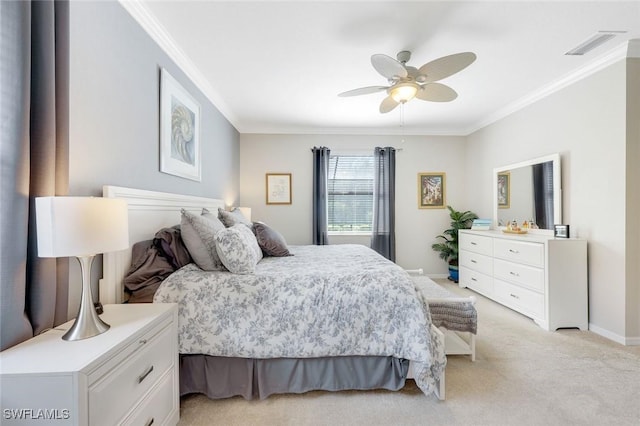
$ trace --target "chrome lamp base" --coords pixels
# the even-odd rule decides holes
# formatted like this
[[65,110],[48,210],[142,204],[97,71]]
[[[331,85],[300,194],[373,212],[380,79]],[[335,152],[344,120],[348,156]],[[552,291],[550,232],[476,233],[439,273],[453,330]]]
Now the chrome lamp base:
[[72,326],[61,338],[68,341],[73,341],[80,340],[96,336],[105,332],[110,328],[110,325],[101,320],[97,313],[93,302],[90,284],[90,277],[91,267],[94,257],[93,255],[90,256],[81,256],[77,257],[81,267],[82,275],[82,291],[79,311],[75,321]]

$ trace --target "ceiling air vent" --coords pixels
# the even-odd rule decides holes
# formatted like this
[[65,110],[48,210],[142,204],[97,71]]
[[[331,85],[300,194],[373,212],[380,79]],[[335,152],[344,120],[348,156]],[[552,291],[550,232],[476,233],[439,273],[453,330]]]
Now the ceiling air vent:
[[583,55],[594,49],[619,34],[625,33],[627,31],[600,31],[579,45],[569,51],[564,54],[566,55]]

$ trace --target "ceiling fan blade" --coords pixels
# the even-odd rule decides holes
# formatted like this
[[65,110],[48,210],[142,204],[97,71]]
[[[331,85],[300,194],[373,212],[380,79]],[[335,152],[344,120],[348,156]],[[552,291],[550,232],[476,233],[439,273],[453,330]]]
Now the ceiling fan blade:
[[408,73],[406,69],[401,63],[394,59],[386,55],[382,54],[374,54],[371,58],[371,62],[376,71],[386,78],[391,79],[404,78],[408,76]]
[[351,90],[338,94],[339,97],[345,97],[362,95],[376,93],[385,90],[389,87],[383,86],[367,86],[369,87],[364,87]]
[[424,85],[423,85],[416,95],[416,98],[427,101],[438,102],[448,102],[452,101],[458,97],[457,92],[450,87],[440,83],[429,83]]
[[386,113],[391,111],[400,104],[396,101],[390,96],[389,96],[384,99],[380,105],[380,112],[382,113]]
[[471,52],[464,52],[439,58],[420,67],[418,71],[420,75],[426,76],[425,82],[433,82],[443,79],[460,71],[468,66],[475,61],[476,55]]

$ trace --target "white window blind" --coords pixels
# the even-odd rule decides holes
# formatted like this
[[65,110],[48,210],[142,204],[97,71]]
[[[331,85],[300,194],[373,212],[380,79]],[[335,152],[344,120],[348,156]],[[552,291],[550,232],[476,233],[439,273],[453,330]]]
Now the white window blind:
[[373,171],[374,160],[373,155],[331,155],[329,164],[328,185],[328,231],[339,232],[368,232],[372,231],[374,169]]

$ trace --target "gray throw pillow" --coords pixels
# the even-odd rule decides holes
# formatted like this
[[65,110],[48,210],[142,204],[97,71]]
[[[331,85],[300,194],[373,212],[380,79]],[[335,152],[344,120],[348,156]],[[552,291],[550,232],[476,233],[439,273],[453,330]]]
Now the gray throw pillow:
[[226,227],[216,215],[210,212],[207,208],[203,208],[202,211],[201,216],[202,216],[213,222],[214,227],[218,230],[224,229]]
[[193,260],[201,269],[210,271],[215,270],[224,270],[223,265],[217,253],[216,247],[215,236],[221,229],[216,227],[215,223],[205,217],[191,213],[183,209],[181,212],[181,234],[183,241]]
[[279,232],[262,222],[254,222],[253,228],[258,244],[266,256],[282,257],[287,256],[292,256],[288,249],[285,239]]
[[237,274],[250,274],[255,272],[255,267],[262,258],[262,252],[252,232],[246,225],[240,223],[220,231],[215,235],[217,253],[225,267],[231,272]]
[[242,213],[238,208],[235,208],[231,211],[227,211],[219,207],[218,212],[218,217],[223,224],[227,227],[231,227],[239,223],[244,224],[250,228],[253,227],[251,223]]

